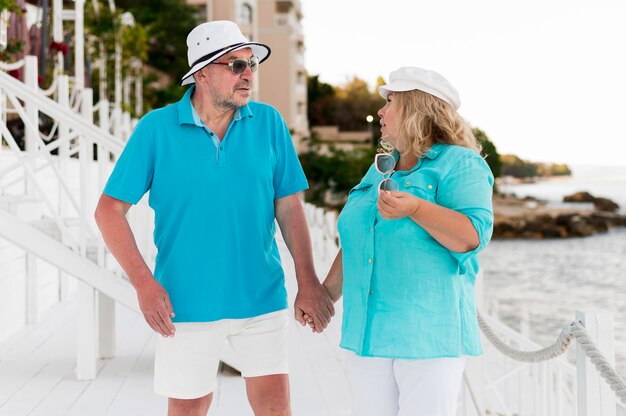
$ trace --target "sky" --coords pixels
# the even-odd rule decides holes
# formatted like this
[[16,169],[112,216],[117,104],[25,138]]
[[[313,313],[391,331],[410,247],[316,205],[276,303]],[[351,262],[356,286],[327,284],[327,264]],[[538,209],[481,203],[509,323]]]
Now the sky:
[[626,166],[626,1],[620,0],[381,0],[301,0],[305,46],[305,65],[310,75],[319,75],[322,81],[335,85],[343,85],[355,76],[366,81],[373,87],[379,75],[387,81],[390,72],[403,66],[416,66],[441,72],[459,91],[462,103],[459,113],[473,126],[483,129],[494,143],[501,154],[514,154],[526,160],[584,165]]

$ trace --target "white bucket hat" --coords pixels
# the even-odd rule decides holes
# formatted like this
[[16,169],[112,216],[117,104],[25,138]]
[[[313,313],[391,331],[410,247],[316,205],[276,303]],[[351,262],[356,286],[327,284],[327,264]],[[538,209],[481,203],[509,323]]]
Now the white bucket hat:
[[461,103],[458,91],[451,85],[447,79],[437,72],[415,67],[403,67],[395,71],[391,72],[388,85],[379,86],[378,90],[381,96],[387,100],[388,92],[402,92],[415,90],[419,90],[430,94],[443,100],[451,105],[456,111],[460,107]]
[[271,50],[267,45],[255,42],[250,42],[242,33],[237,24],[231,21],[222,20],[207,22],[199,25],[192,30],[187,37],[188,57],[188,62],[191,69],[182,77],[180,85],[182,86],[194,83],[193,74],[211,62],[230,52],[244,48],[251,48],[254,56],[259,57],[259,63],[261,63],[269,57]]

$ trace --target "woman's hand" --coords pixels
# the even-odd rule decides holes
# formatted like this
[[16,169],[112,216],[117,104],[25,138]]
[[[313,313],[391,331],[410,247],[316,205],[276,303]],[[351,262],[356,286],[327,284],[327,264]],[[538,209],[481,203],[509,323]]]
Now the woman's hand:
[[377,206],[382,217],[386,219],[397,219],[412,216],[419,210],[421,200],[417,197],[409,193],[397,191],[380,191]]

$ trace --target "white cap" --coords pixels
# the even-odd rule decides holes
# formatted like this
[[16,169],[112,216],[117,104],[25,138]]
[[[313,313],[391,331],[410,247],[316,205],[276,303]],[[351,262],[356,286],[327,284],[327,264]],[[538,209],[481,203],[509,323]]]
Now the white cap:
[[461,103],[458,91],[451,85],[447,79],[437,72],[415,67],[403,67],[390,73],[389,82],[387,85],[380,86],[378,90],[381,96],[386,99],[389,92],[402,92],[415,90],[419,90],[430,94],[443,100],[451,105],[456,111],[460,107]]

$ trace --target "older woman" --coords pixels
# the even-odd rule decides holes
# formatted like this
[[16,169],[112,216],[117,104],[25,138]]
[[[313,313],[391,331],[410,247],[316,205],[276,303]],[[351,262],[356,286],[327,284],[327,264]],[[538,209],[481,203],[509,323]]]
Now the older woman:
[[358,185],[353,188],[338,223],[342,246],[324,283],[334,302],[343,295],[343,318],[341,347],[349,351],[346,363],[353,399],[353,416],[454,416],[466,358],[482,354],[479,337],[473,289],[478,267],[477,254],[490,241],[493,219],[491,199],[493,182],[492,172],[479,153],[481,149],[470,129],[457,112],[460,102],[456,89],[439,73],[418,68],[404,67],[391,73],[389,84],[378,89],[387,102],[379,112],[382,136],[388,151],[378,154],[374,163]]

